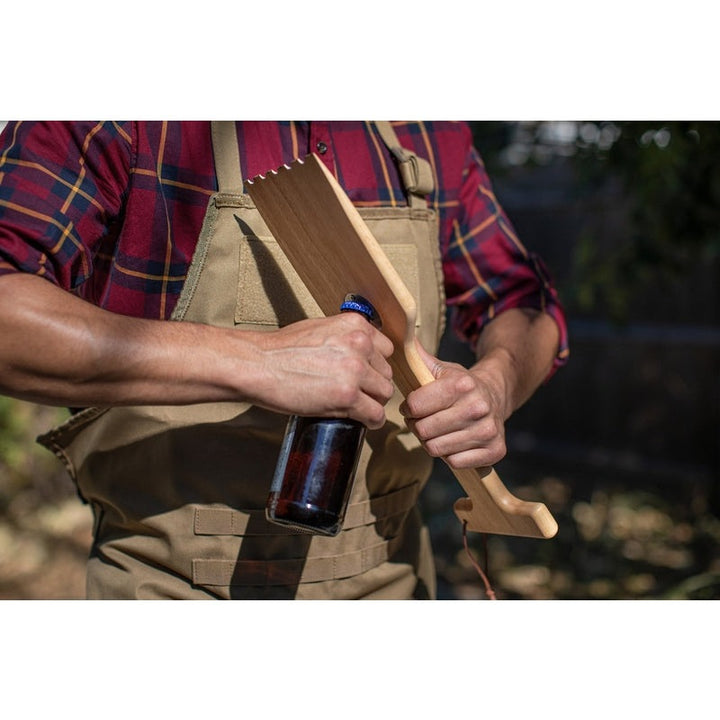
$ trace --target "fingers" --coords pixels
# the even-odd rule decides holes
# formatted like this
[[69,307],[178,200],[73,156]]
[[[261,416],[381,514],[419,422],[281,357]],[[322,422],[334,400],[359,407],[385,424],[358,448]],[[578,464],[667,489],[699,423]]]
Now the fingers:
[[346,415],[362,422],[372,429],[381,427],[385,421],[384,407],[393,395],[395,387],[389,377],[369,366],[368,362],[358,358],[345,360],[334,377],[328,378],[327,388],[328,398],[337,410],[334,414]]
[[386,401],[382,402],[374,399],[369,396],[365,395],[359,397],[357,402],[348,409],[348,417],[358,420],[370,429],[380,429],[386,421],[385,408]]
[[443,458],[452,468],[463,468],[489,466],[499,461],[506,453],[502,409],[493,392],[477,377],[461,366],[453,363],[444,363],[423,352],[425,361],[436,380],[408,394],[400,409],[410,430],[420,439],[427,452],[434,457]]
[[354,355],[367,360],[371,368],[381,376],[389,381],[392,377],[392,369],[387,360],[392,354],[394,349],[392,342],[360,316],[355,315],[347,319],[346,323],[349,327],[347,334],[338,336],[338,341],[347,343]]
[[357,313],[345,313],[340,315],[319,319],[304,320],[263,336],[259,341],[265,345],[264,363],[270,381],[258,389],[259,405],[294,414],[339,417],[351,417],[374,429],[382,426],[385,420],[384,406],[393,395],[392,369],[387,359],[393,354],[393,343]]
[[491,421],[468,427],[458,431],[431,436],[427,436],[422,431],[412,430],[419,438],[429,455],[433,457],[442,458],[452,467],[461,468],[490,466],[498,462],[505,456],[507,451],[505,443],[503,428]]
[[[393,395],[392,369],[387,359],[393,352],[392,342],[360,316],[356,316],[347,323],[357,327],[343,339],[351,347],[352,354],[344,362],[340,372],[348,373],[349,381],[348,391],[352,393],[355,386],[361,394],[368,395],[371,399],[384,406]],[[353,397],[350,406],[357,404],[361,397]],[[363,408],[367,403],[359,403]]]
[[392,354],[394,350],[393,342],[370,324],[361,316],[357,314],[346,314],[339,317],[353,330],[348,336],[348,340],[360,355],[367,355],[372,367],[384,377],[388,379],[392,379],[392,370],[387,360]]

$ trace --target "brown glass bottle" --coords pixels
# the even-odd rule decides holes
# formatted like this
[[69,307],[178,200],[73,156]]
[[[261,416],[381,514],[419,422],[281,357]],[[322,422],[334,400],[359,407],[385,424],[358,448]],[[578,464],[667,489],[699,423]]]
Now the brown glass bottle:
[[[290,416],[266,506],[266,516],[269,521],[307,531],[330,536],[337,535],[341,529],[367,428],[360,422],[350,419]],[[341,312],[361,312],[376,326],[380,328],[380,319],[370,302],[358,295],[348,294],[341,306]]]

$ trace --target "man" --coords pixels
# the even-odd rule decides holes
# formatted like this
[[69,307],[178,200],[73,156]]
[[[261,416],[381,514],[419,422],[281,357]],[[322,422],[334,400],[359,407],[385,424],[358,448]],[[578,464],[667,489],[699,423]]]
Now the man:
[[[431,470],[431,457],[443,457],[453,467],[491,466],[505,454],[504,422],[567,357],[564,315],[541,261],[523,247],[497,202],[465,124],[340,122],[134,123],[10,123],[0,137],[0,372],[2,393],[42,403],[84,408],[41,440],[63,460],[95,516],[95,539],[88,565],[89,598],[434,598],[434,574],[428,538],[416,508],[416,499]],[[355,313],[324,318],[282,255],[243,188],[243,180],[269,171],[313,151],[331,169],[418,300],[417,334],[435,381],[402,399],[391,385],[390,341]],[[266,522],[263,509],[288,414],[352,417],[370,428],[344,529],[335,539],[295,533]],[[478,362],[470,370],[435,358],[447,304],[454,309],[454,326],[477,350]]]

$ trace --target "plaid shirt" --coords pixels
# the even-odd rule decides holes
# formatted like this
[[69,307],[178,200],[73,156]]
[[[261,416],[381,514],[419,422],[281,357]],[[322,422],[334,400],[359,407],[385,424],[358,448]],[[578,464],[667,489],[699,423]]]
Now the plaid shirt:
[[[196,244],[209,197],[218,188],[211,149],[210,122],[157,122],[10,122],[0,136],[0,273],[20,271],[37,274],[107,310],[137,317],[168,319],[179,296]],[[437,187],[428,200],[438,214],[447,302],[454,309],[453,328],[473,345],[484,323],[508,308],[528,307],[546,310],[556,321],[561,331],[561,346],[554,367],[563,363],[568,354],[566,321],[553,284],[541,259],[523,246],[495,196],[466,124],[450,122],[393,123],[401,144],[431,162]],[[269,122],[238,122],[240,158],[244,178],[254,177],[316,151],[358,207],[400,206],[406,203],[395,161],[370,122]]]

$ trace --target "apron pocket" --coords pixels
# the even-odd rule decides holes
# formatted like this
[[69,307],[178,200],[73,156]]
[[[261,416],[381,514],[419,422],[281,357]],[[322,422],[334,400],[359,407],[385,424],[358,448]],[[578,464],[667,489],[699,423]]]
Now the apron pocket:
[[[240,269],[234,321],[236,325],[244,324],[274,327],[282,327],[309,317],[322,317],[323,313],[295,271],[277,242],[271,237],[246,236],[240,246]],[[418,252],[414,244],[388,243],[383,245],[383,250],[416,301],[418,309],[416,323],[419,327],[421,314]],[[354,288],[349,287],[346,292],[354,292]]]
[[309,317],[323,317],[323,313],[292,267],[283,251],[274,239],[246,236],[240,246],[240,268],[235,311],[235,324],[245,324],[281,327]]

